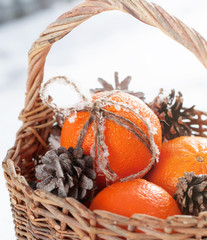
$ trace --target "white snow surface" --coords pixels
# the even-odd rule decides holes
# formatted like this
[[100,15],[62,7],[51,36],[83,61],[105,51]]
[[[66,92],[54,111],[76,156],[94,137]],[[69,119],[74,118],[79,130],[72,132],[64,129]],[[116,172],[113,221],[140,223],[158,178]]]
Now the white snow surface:
[[[132,90],[145,92],[148,100],[152,100],[162,86],[167,92],[172,88],[182,92],[184,97],[184,105],[187,107],[196,104],[197,109],[207,110],[206,92],[207,86],[207,72],[193,54],[158,30],[142,23],[136,19],[122,12],[114,11],[101,14],[88,20],[59,42],[54,45],[47,59],[45,70],[45,81],[55,76],[64,75],[76,82],[87,94],[92,87],[100,87],[96,78],[101,77],[108,81],[114,82],[114,71],[119,71],[120,81],[129,75],[133,76],[130,88]],[[2,161],[8,149],[13,145],[16,133],[21,124],[18,120],[18,115],[23,108],[26,88],[27,70],[27,54],[32,44],[38,37],[41,32],[62,13],[70,10],[80,0],[76,0],[69,3],[58,3],[47,9],[24,18],[0,26],[0,107],[1,111],[0,124],[0,154]],[[155,2],[190,26],[196,29],[203,37],[207,38],[206,24],[207,20],[206,12],[207,8],[207,2],[202,0],[187,0],[177,1],[155,0]],[[0,202],[1,209],[0,220],[0,235],[2,240],[15,240],[14,226],[11,215],[9,198],[1,168],[0,173],[0,189],[1,193]],[[65,97],[64,102],[70,100]]]

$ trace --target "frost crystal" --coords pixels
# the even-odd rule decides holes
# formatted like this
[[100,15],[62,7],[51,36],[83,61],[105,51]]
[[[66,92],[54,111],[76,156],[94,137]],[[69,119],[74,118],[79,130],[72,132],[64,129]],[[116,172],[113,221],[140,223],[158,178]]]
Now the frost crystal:
[[157,164],[159,162],[159,158],[160,152],[157,145],[154,145],[155,150],[156,154],[156,159],[155,160]]
[[[152,149],[154,148],[155,156],[155,162],[153,163],[158,163],[159,162],[159,158],[160,152],[158,147],[155,143],[152,148],[151,146],[151,150]],[[153,161],[153,157],[152,156],[151,161]]]
[[74,123],[77,116],[77,112],[76,111],[73,115],[68,117],[68,120],[70,123]]
[[157,130],[158,130],[154,125],[152,126],[151,124],[151,131],[153,135],[157,134]]
[[146,121],[150,127],[151,132],[153,135],[157,134],[157,128],[151,123],[150,118],[146,118]]
[[157,128],[153,126],[150,120],[150,118],[146,118],[146,123],[148,124],[151,135],[152,133],[151,139],[152,137],[151,142],[151,148],[153,152],[153,156],[152,160],[154,157],[156,164],[159,160],[159,158],[160,152],[158,147],[155,143],[154,136],[157,132]]
[[128,112],[129,112],[129,109],[123,108],[123,111]]
[[90,149],[90,156],[94,158],[95,158],[94,144],[93,144]]
[[79,110],[81,110],[85,108],[85,107],[90,105],[91,104],[91,100],[87,100],[89,101],[82,101],[77,103],[74,108],[78,111]]
[[121,106],[119,104],[115,104],[115,108],[118,112],[119,111],[121,110]]
[[[108,146],[103,142],[105,141],[101,141],[100,144],[103,146],[105,146],[103,151],[102,154],[103,158],[107,159],[109,155],[110,155],[108,151]],[[104,166],[106,166],[105,164]],[[106,162],[106,164],[107,164],[107,163]]]

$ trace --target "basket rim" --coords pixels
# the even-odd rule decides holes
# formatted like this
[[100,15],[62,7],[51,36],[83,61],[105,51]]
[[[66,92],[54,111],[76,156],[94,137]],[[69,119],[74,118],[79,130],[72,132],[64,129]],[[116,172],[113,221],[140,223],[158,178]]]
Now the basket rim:
[[[128,231],[133,236],[141,236],[144,234],[161,237],[159,229],[167,230],[162,233],[166,236],[172,235],[176,238],[173,239],[183,239],[184,230],[188,229],[184,236],[188,238],[192,237],[192,231],[188,232],[191,227],[198,235],[200,230],[203,234],[207,234],[207,230],[201,228],[206,228],[207,212],[200,212],[198,216],[184,215],[174,215],[167,218],[163,219],[145,214],[135,213],[130,217],[127,217],[104,210],[94,210],[92,211],[84,205],[73,198],[68,197],[64,199],[43,190],[33,190],[22,175],[17,175],[15,168],[14,163],[11,159],[7,159],[4,166],[5,174],[8,174],[12,182],[24,195],[27,202],[41,202],[41,206],[50,205],[53,211],[53,207],[63,208],[69,211],[72,215],[76,216],[79,214],[84,219],[89,221],[93,224],[87,227],[78,222],[77,219],[69,219],[70,223],[70,227],[75,229],[77,228],[81,231],[87,232],[89,234],[100,234],[100,227],[97,227],[97,224],[107,228],[101,231],[106,234],[110,230],[115,234],[127,234],[128,230],[124,230],[120,229],[120,226],[126,226],[130,229],[135,227],[144,232],[140,233]],[[13,197],[10,201],[14,209],[17,203],[17,202]],[[157,230],[149,230],[150,226],[154,226]],[[32,220],[33,215],[31,215],[29,221]],[[179,233],[180,228],[184,229]],[[177,230],[178,232],[172,233]],[[35,212],[35,208],[32,210]],[[164,237],[159,239],[165,239]]]

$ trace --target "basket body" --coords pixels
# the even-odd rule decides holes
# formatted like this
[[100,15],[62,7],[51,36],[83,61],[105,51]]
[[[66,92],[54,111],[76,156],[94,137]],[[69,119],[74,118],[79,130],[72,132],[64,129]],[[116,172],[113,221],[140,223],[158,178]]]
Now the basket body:
[[[41,190],[33,190],[28,184],[28,182],[34,180],[35,159],[46,152],[48,148],[47,142],[53,125],[55,121],[53,111],[42,103],[39,94],[40,87],[43,77],[44,65],[46,57],[52,45],[67,34],[78,25],[92,16],[102,12],[115,9],[127,12],[144,22],[160,29],[166,34],[183,45],[195,54],[204,66],[207,67],[207,43],[197,32],[189,28],[177,19],[172,17],[157,5],[148,3],[143,0],[88,0],[62,16],[45,30],[34,44],[29,54],[29,69],[27,85],[27,90],[24,109],[20,115],[23,125],[17,133],[15,146],[9,150],[3,164],[5,175],[10,196],[12,210],[15,226],[16,235],[18,240],[44,240],[49,239],[53,240],[66,239],[107,239],[111,240],[126,239],[207,239],[207,212],[200,213],[198,217],[188,216],[173,216],[165,220],[141,214],[135,214],[130,218],[123,217],[106,211],[91,211],[86,207],[77,201],[71,198],[62,199],[54,195]],[[197,111],[194,119],[189,120],[188,125],[192,129],[194,135],[207,137],[207,113]]]
[[[72,198],[68,198],[62,199],[50,193],[47,193],[41,190],[32,190],[29,186],[19,167],[15,167],[14,162],[18,157],[13,161],[11,159],[14,154],[15,150],[9,150],[3,165],[11,202],[11,206],[15,225],[15,231],[18,240],[44,240],[49,239],[53,240],[66,239],[112,239],[116,240],[121,239],[192,239],[206,239],[207,233],[207,212],[200,213],[198,217],[181,215],[182,216],[173,216],[165,220],[141,214],[135,214],[130,218],[123,217],[109,212],[97,210],[93,212],[77,201]],[[202,119],[207,118],[207,113],[196,111],[195,120],[200,119],[199,123],[196,127],[193,120],[189,124],[190,127],[195,126],[194,135],[205,136],[207,121]],[[34,176],[34,162],[29,163],[25,161],[25,165],[21,163],[22,169],[28,169],[25,175],[28,181]],[[137,230],[143,231],[143,233],[137,232]],[[36,145],[40,144],[37,140]],[[198,130],[203,129],[203,131]]]

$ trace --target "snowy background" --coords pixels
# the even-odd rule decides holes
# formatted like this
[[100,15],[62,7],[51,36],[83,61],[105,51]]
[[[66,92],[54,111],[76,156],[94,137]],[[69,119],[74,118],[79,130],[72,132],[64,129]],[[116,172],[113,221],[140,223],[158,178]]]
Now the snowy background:
[[[207,86],[207,71],[190,52],[166,36],[158,30],[139,22],[132,17],[121,12],[114,11],[105,13],[94,17],[77,28],[67,37],[55,44],[48,56],[45,71],[45,80],[57,75],[64,75],[80,84],[86,91],[93,87],[101,87],[96,81],[98,76],[114,83],[114,71],[118,71],[121,79],[129,75],[133,76],[130,89],[145,92],[148,100],[152,100],[161,87],[169,91],[172,87],[182,92],[184,96],[184,106],[196,105],[199,110],[207,110],[206,92]],[[2,161],[8,148],[13,145],[16,133],[21,124],[17,119],[19,112],[24,108],[24,97],[27,74],[27,54],[32,44],[43,30],[61,14],[69,10],[80,1],[54,3],[48,8],[34,13],[23,18],[0,25],[0,107],[1,111],[0,126],[0,154]],[[165,10],[181,19],[199,32],[207,39],[207,15],[207,2],[203,0],[185,0],[177,1],[155,0],[157,4],[161,5]],[[1,212],[0,217],[0,235],[2,240],[14,240],[15,237],[9,204],[9,200],[2,169],[0,169],[0,190],[1,194],[0,201]],[[65,97],[65,103],[69,100]]]

